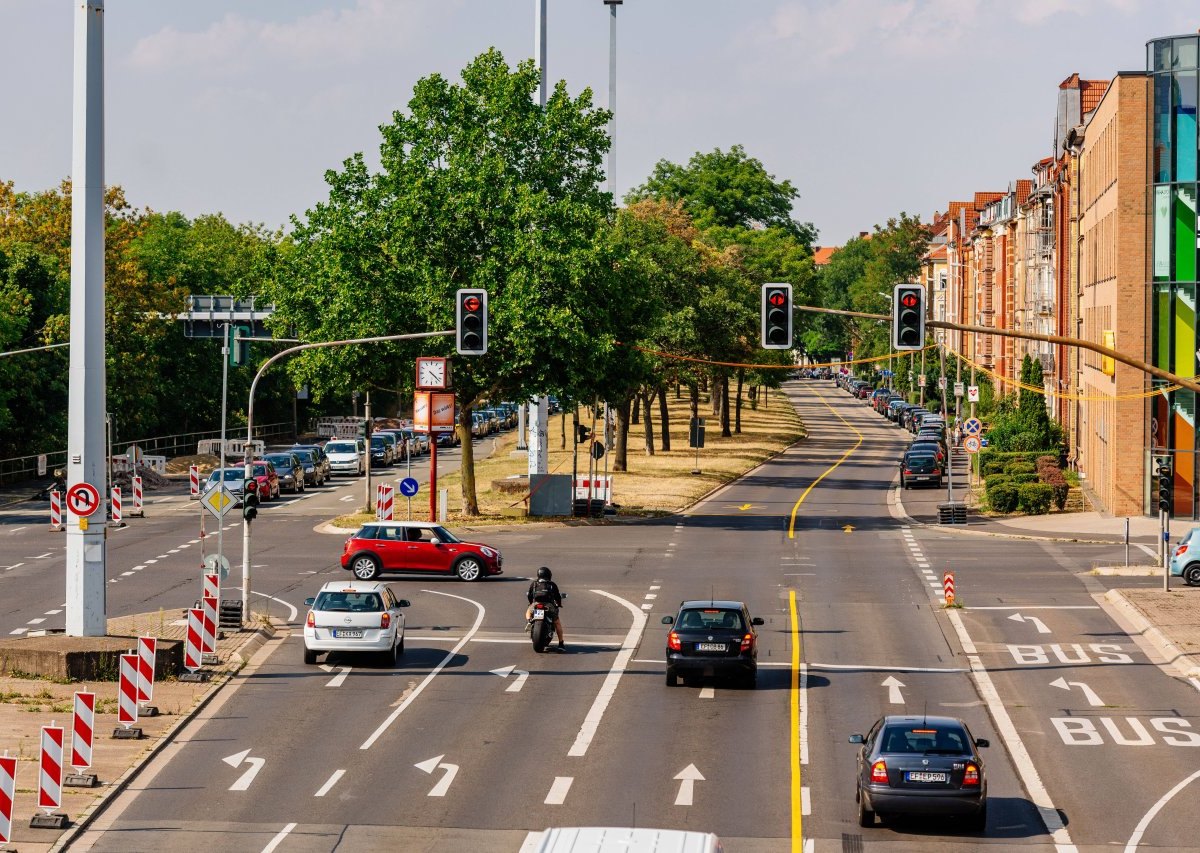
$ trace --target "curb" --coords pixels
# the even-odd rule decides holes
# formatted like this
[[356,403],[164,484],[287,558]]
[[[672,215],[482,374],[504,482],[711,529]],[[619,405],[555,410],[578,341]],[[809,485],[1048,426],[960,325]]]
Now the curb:
[[236,658],[240,666],[222,679],[213,682],[211,687],[194,706],[159,737],[157,742],[152,746],[116,780],[111,783],[107,792],[85,809],[66,831],[60,835],[49,849],[50,853],[57,853],[68,849],[75,838],[89,828],[93,821],[102,814],[109,804],[131,784],[148,764],[171,742],[179,731],[196,717],[225,686],[231,683],[252,655],[276,635],[276,626],[273,622],[267,626],[261,626],[238,648],[231,653],[231,657]]
[[1159,628],[1155,627],[1141,611],[1126,599],[1120,590],[1114,588],[1103,594],[1103,598],[1123,616],[1133,627],[1134,635],[1144,638],[1161,654],[1167,664],[1175,668],[1183,677],[1188,678],[1200,675],[1200,660],[1183,652],[1168,639]]

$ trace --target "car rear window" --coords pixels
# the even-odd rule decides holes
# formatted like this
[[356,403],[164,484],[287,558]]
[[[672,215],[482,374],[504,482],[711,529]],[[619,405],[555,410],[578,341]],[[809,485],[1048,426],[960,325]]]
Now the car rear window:
[[384,608],[380,595],[375,592],[323,592],[319,593],[314,604],[314,609],[323,611],[354,612],[381,612]]
[[882,751],[886,753],[927,753],[964,754],[969,752],[967,734],[960,726],[922,725],[915,726],[889,726],[884,729],[881,741],[883,745]]
[[332,442],[327,444],[325,448],[327,452],[336,452],[349,453],[356,452],[357,448],[355,444],[348,442]]
[[936,465],[935,458],[931,455],[914,455],[905,458],[905,468],[916,473],[928,473],[935,469]]
[[743,630],[744,626],[740,611],[717,608],[706,608],[704,609],[687,609],[682,612],[678,621],[678,627],[686,629],[691,628],[704,630],[719,629],[726,629]]

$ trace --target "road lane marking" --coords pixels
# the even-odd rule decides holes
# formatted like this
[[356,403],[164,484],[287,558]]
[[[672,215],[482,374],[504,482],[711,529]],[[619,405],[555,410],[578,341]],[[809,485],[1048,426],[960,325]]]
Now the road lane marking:
[[[820,393],[816,391],[816,395],[829,410],[858,437],[857,442],[843,454],[836,462],[817,477],[804,491],[794,505],[791,512],[788,528],[788,539],[794,539],[794,531],[796,515],[801,505],[810,493],[821,481],[838,467],[853,453],[860,447],[864,440],[863,435],[835,409],[828,402]],[[799,837],[797,833],[793,839],[793,849],[798,851]]]
[[131,569],[130,571],[126,571],[121,573],[121,576],[124,577],[132,576],[134,573]]
[[715,692],[713,687],[709,686],[701,689],[697,698],[704,699],[711,699],[715,698]]
[[46,611],[44,615],[48,616],[52,615],[56,615],[64,611],[60,609],[51,609],[53,610]]
[[334,688],[340,686],[345,680],[347,676],[353,668],[348,666],[335,667],[323,664],[319,667],[326,672],[333,672],[335,669],[340,670],[326,685],[326,687]]
[[641,604],[641,609],[645,611],[649,611],[653,609],[653,604],[649,603]]
[[[816,670],[877,672],[952,673],[970,672],[968,668],[946,667],[913,667],[901,665],[832,664],[813,662],[806,663],[807,669]],[[769,665],[761,662],[758,665]]]
[[10,635],[20,635],[28,632],[30,630],[26,627],[21,627],[23,628],[19,628],[9,631]]
[[288,621],[292,622],[296,621],[298,614],[297,608],[283,600],[267,594],[251,590],[252,594],[267,598],[281,604],[287,608],[289,612],[289,617]]
[[297,825],[295,822],[287,824],[263,849],[261,853],[272,853],[277,847]]
[[620,650],[586,717],[568,754],[573,757],[585,755],[602,719],[606,709],[635,650],[646,623],[645,613],[636,606],[622,598],[602,590],[593,589],[592,592],[617,602],[626,607],[633,615],[633,621]]
[[42,559],[48,557],[52,555],[52,552],[49,552],[42,554],[35,557],[32,559]]
[[803,845],[801,786],[801,741],[807,742],[806,716],[802,717],[801,704],[801,650],[795,589],[789,591],[789,606],[791,650],[791,671],[789,697],[790,736],[789,740],[791,779],[791,821],[792,829],[791,850],[795,853],[801,853]]
[[1176,785],[1154,804],[1138,823],[1125,848],[1125,853],[1135,853],[1147,827],[1157,814],[1173,797],[1194,780],[1200,776],[1200,769],[1184,779]]
[[428,797],[444,797],[448,791],[459,770],[459,765],[440,761],[446,756],[444,754],[413,765],[428,774],[433,774],[438,768],[446,771],[442,777],[428,793]]
[[974,645],[958,612],[950,610],[947,614],[966,653],[978,693],[985,703],[998,731],[1005,743],[1012,761],[1024,785],[1059,853],[1067,853],[1076,849],[1058,811],[1042,781],[1021,737],[1011,719],[988,672],[978,656]]
[[1023,610],[1097,610],[1102,609],[1096,605],[1036,605],[1034,606],[974,606],[969,609],[974,610],[994,610],[1001,611],[1010,610],[1014,611]]
[[476,607],[478,611],[474,624],[463,637],[393,711],[360,747],[361,751],[370,749],[403,712],[423,691],[450,661],[460,652],[462,648],[474,635],[481,625],[486,612],[484,607],[476,601],[458,595],[430,590],[421,591],[465,601]]
[[4,571],[10,571],[24,565],[24,562],[20,562],[15,564],[7,566]]
[[245,763],[251,766],[227,789],[231,791],[247,791],[260,771],[265,766],[266,760],[262,758],[251,756],[249,748],[239,753],[225,757],[221,761],[236,769]]
[[27,624],[34,625],[40,624],[47,620],[43,617],[39,617],[28,620]]
[[314,795],[316,797],[324,797],[344,774],[347,771],[338,768],[324,784]]
[[705,778],[694,764],[689,765],[672,778],[681,782],[674,805],[689,806],[693,805],[695,781],[705,781]]
[[803,815],[807,816],[811,815],[811,801],[810,788],[807,786],[802,786],[802,811]]
[[653,600],[657,598],[657,594],[649,593],[644,596],[645,601],[646,600]]
[[555,777],[554,781],[544,801],[544,804],[551,805],[563,805],[572,783],[574,777]]

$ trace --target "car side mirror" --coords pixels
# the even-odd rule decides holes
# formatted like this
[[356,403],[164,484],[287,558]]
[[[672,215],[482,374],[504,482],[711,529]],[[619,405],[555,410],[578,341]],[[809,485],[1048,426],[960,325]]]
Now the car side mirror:
[[849,736],[848,742],[852,744],[863,744],[865,741],[863,734],[856,733]]
[[397,603],[398,607],[402,608],[406,608],[411,606],[411,602],[406,599],[399,599]]
[[668,615],[669,616],[662,616],[661,623],[666,625],[673,624],[674,618]]
[[430,544],[435,545],[441,545],[441,540],[437,537],[431,537]]
[[751,620],[751,624],[754,626],[761,626],[765,624],[764,618],[760,617],[753,617]]
[[310,607],[314,605],[315,601],[315,597],[309,597],[304,600],[304,604],[306,607]]
[[561,593],[560,596],[561,600],[565,601],[568,597],[568,593]]
[[979,748],[986,748],[990,746],[990,743],[988,739],[980,738],[975,739],[975,745]]

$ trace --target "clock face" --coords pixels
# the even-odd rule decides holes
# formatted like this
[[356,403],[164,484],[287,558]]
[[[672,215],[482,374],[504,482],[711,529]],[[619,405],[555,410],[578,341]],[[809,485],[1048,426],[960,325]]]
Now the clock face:
[[418,372],[418,386],[423,387],[444,388],[446,383],[446,362],[442,359],[419,359],[417,364]]

